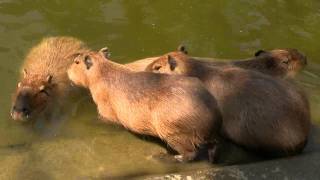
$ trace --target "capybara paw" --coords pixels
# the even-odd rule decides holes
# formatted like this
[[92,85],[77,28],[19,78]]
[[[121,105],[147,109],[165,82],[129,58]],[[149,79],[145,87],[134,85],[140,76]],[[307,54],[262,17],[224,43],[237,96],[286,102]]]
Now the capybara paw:
[[[176,156],[166,153],[160,152],[162,153],[157,153],[159,154],[152,155],[152,159],[153,159],[160,162],[167,163],[178,163],[182,161],[178,161],[176,158]],[[177,156],[179,156],[178,154]]]
[[195,159],[195,154],[197,153],[187,153],[189,154],[185,154],[175,155],[174,158],[175,158],[177,162],[187,162],[194,161]]
[[175,155],[174,158],[175,158],[177,162],[185,162],[185,159],[183,155]]

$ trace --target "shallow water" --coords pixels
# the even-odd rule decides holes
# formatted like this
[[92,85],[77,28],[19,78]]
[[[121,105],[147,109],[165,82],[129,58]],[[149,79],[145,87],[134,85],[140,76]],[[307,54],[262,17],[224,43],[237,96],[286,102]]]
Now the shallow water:
[[48,136],[40,135],[31,131],[27,128],[11,121],[9,114],[12,93],[15,88],[18,76],[19,67],[29,49],[44,37],[56,35],[70,35],[84,40],[91,47],[95,49],[108,46],[112,53],[112,59],[122,63],[129,62],[133,60],[162,54],[173,50],[181,43],[186,45],[190,54],[196,56],[239,59],[252,56],[257,49],[269,49],[285,47],[297,48],[306,54],[308,58],[308,67],[297,77],[297,81],[306,91],[310,99],[313,123],[320,124],[320,87],[320,53],[319,49],[320,31],[320,2],[316,0],[308,0],[304,1],[296,0],[289,1],[281,0],[232,0],[226,1],[222,0],[185,1],[176,0],[164,1],[141,0],[135,1],[113,0],[91,0],[90,2],[82,0],[71,0],[67,1],[57,0],[50,1],[2,0],[0,4],[0,80],[1,84],[0,95],[0,179],[45,179],[111,177],[120,175],[124,176],[175,171],[206,167],[207,163],[199,163],[184,165],[171,165],[154,161],[150,157],[153,153],[165,151],[163,147],[136,137],[119,127],[101,123],[97,117],[95,107],[91,104],[83,104],[77,114],[68,119]]

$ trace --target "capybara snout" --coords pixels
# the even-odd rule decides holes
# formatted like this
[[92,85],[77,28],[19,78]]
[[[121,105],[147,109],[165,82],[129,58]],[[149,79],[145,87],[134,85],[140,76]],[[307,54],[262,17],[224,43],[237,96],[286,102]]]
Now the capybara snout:
[[30,89],[28,88],[29,89],[22,90],[18,95],[15,101],[11,110],[11,115],[14,120],[19,121],[25,121],[29,119],[31,111],[31,107],[30,100],[32,96],[31,92],[30,94]]
[[67,71],[67,73],[69,77],[69,79],[71,79],[73,84],[74,84],[77,86],[86,86],[88,82],[88,79],[86,75],[87,72],[85,71],[90,70],[90,69],[93,65],[93,61],[90,55],[89,54],[83,55],[84,54],[79,54],[74,60],[74,62]]
[[28,81],[27,74],[24,81],[18,83],[18,87],[14,98],[11,110],[11,115],[14,120],[24,122],[31,120],[40,112],[44,110],[47,106],[51,98],[53,84],[51,84],[52,78],[52,76],[48,76],[44,82],[39,81],[35,82],[31,81]]

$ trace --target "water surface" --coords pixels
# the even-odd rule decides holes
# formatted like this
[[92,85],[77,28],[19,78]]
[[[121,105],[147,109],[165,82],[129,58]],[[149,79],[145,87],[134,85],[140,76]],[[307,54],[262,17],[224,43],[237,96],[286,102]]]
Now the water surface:
[[57,0],[50,1],[10,0],[1,0],[0,5],[0,80],[1,84],[0,95],[0,179],[17,179],[28,178],[51,179],[93,177],[110,177],[120,175],[136,175],[150,173],[171,172],[210,166],[205,163],[195,163],[191,165],[173,165],[156,162],[150,158],[153,153],[165,151],[163,147],[139,138],[119,127],[101,123],[97,117],[94,105],[86,103],[82,105],[77,114],[69,118],[48,137],[44,137],[31,131],[17,123],[12,122],[9,116],[11,101],[11,95],[16,85],[20,66],[26,53],[44,37],[60,35],[74,36],[83,40],[93,49],[99,49],[107,45],[112,53],[112,59],[121,63],[129,62],[138,59],[163,54],[174,49],[180,44],[185,44],[190,54],[196,56],[237,59],[251,57],[258,49],[268,49],[290,47],[297,48],[306,54],[308,58],[308,66],[297,78],[299,85],[303,87],[309,96],[312,110],[312,119],[315,124],[320,124],[320,87],[320,53],[319,49],[320,31],[320,2],[316,0],[294,0],[290,1],[282,0],[231,0],[227,1],[221,0],[186,1],[176,0],[165,1],[139,0],[135,1],[113,0],[71,0],[67,1]]

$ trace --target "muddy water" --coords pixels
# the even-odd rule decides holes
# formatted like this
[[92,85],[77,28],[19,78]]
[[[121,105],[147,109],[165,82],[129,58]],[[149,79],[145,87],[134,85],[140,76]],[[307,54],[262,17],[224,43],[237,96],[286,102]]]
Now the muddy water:
[[82,104],[76,114],[68,118],[48,133],[35,133],[26,127],[11,121],[9,114],[11,102],[11,94],[16,86],[19,68],[27,51],[45,36],[62,35],[70,35],[81,39],[88,43],[90,47],[97,49],[107,45],[112,53],[112,59],[122,63],[129,62],[135,59],[162,54],[172,50],[182,43],[187,46],[191,55],[222,58],[245,58],[253,55],[256,50],[283,47],[294,47],[304,52],[308,57],[308,67],[298,76],[297,81],[306,91],[310,99],[312,111],[312,119],[315,124],[320,124],[320,61],[319,41],[320,37],[320,2],[316,0],[301,1],[297,0],[288,1],[282,0],[232,0],[226,1],[222,0],[212,1],[208,0],[187,2],[178,0],[162,1],[143,0],[135,1],[111,0],[104,1],[98,0],[85,1],[81,0],[28,1],[0,0],[0,7],[0,110],[0,179],[54,179],[69,178],[73,179],[86,178],[124,176],[130,176],[201,168],[210,166],[205,163],[197,163],[190,165],[172,165],[154,161],[150,156],[156,153],[166,151],[163,147],[135,136],[119,127],[101,123],[97,117],[95,107],[89,103]]

